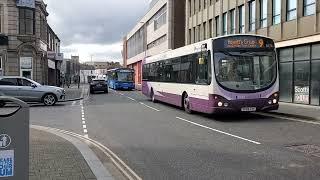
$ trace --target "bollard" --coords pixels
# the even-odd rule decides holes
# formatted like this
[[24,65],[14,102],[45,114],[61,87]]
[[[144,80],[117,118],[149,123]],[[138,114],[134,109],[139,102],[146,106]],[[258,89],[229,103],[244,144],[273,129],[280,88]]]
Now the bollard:
[[0,180],[4,179],[7,180],[28,180],[29,178],[29,122],[29,106],[24,102],[20,100],[10,97],[0,96],[0,101],[11,102],[19,106],[17,110],[9,114],[4,115],[0,115]]

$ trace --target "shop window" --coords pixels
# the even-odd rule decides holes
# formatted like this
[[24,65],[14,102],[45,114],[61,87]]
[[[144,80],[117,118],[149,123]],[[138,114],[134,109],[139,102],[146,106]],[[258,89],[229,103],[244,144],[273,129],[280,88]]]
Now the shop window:
[[300,47],[296,47],[294,53],[295,60],[309,60],[310,58],[310,46],[302,46]]
[[284,49],[281,49],[279,54],[279,58],[280,62],[284,62],[293,61],[293,48],[288,48]]
[[292,76],[293,70],[293,66],[292,62],[287,62],[289,63],[281,63],[280,66],[280,100],[284,102],[292,102],[292,89],[293,81]]
[[312,59],[320,59],[320,44],[314,44],[316,45],[312,45]]
[[311,75],[311,104],[314,105],[320,105],[320,60],[313,60],[312,63],[312,67],[311,65],[312,70]]
[[308,61],[302,61],[300,62],[295,62],[294,67],[294,102],[297,103],[305,104],[309,104],[309,96],[310,88],[309,84],[310,72],[310,62]]

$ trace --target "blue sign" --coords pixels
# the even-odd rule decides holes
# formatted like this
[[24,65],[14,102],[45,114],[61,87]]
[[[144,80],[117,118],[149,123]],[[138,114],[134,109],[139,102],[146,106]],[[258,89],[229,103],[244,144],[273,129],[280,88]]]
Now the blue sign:
[[35,8],[35,0],[16,0],[17,5],[18,7],[22,7]]
[[3,177],[10,177],[14,176],[14,151],[12,150],[8,150],[4,151],[0,151],[0,178]]
[[11,140],[10,136],[9,136],[6,134],[1,134],[0,137],[0,149],[2,149],[6,148],[11,144]]

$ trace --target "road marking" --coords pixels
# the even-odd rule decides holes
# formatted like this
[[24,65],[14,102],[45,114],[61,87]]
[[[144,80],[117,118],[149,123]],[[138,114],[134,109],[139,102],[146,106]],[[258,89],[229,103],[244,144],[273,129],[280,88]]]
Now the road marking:
[[88,132],[87,129],[83,129],[84,133],[86,133],[86,136]]
[[76,105],[76,101],[73,101],[72,104],[72,106],[75,106]]
[[84,125],[87,123],[83,120],[82,123]]
[[161,111],[153,107],[147,105],[141,102],[140,103],[141,105],[145,105],[144,106],[149,108],[158,112],[159,112]]
[[85,125],[83,125],[83,128],[86,129],[88,127]]
[[254,113],[254,114],[266,116],[276,118],[278,118],[291,121],[306,123],[310,124],[319,125],[320,125],[320,122],[311,121],[303,120],[295,118],[287,117],[279,115],[264,113],[260,112],[258,113]]
[[255,141],[251,140],[235,135],[219,130],[205,126],[191,121],[185,119],[180,117],[175,117],[178,119],[182,121],[187,122],[194,125],[207,129],[220,133],[226,135],[239,139],[249,142],[259,145],[262,143]]
[[88,134],[87,125],[86,124],[85,117],[85,113],[83,104],[83,100],[80,101],[81,106],[81,110],[82,118],[81,117],[82,121],[82,126],[84,134],[85,137],[89,137]]
[[127,98],[133,101],[137,101],[136,100],[132,98],[127,96]]

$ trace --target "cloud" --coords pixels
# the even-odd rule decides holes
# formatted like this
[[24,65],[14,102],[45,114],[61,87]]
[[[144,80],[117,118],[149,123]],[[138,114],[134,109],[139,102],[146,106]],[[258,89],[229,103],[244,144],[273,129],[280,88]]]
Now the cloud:
[[[148,9],[148,4],[149,0],[69,0],[45,0],[49,14],[48,21],[53,29],[62,41],[62,49],[67,52],[65,53],[94,54],[94,52],[89,52],[89,49],[80,48],[87,53],[82,52],[78,49],[69,49],[72,48],[78,48],[86,46],[95,47],[99,49],[102,47],[114,47],[115,44],[119,44],[124,36],[130,31]],[[116,55],[114,51],[105,51],[97,53],[97,56],[114,56]],[[121,58],[121,47],[119,52],[117,50],[117,58]]]

